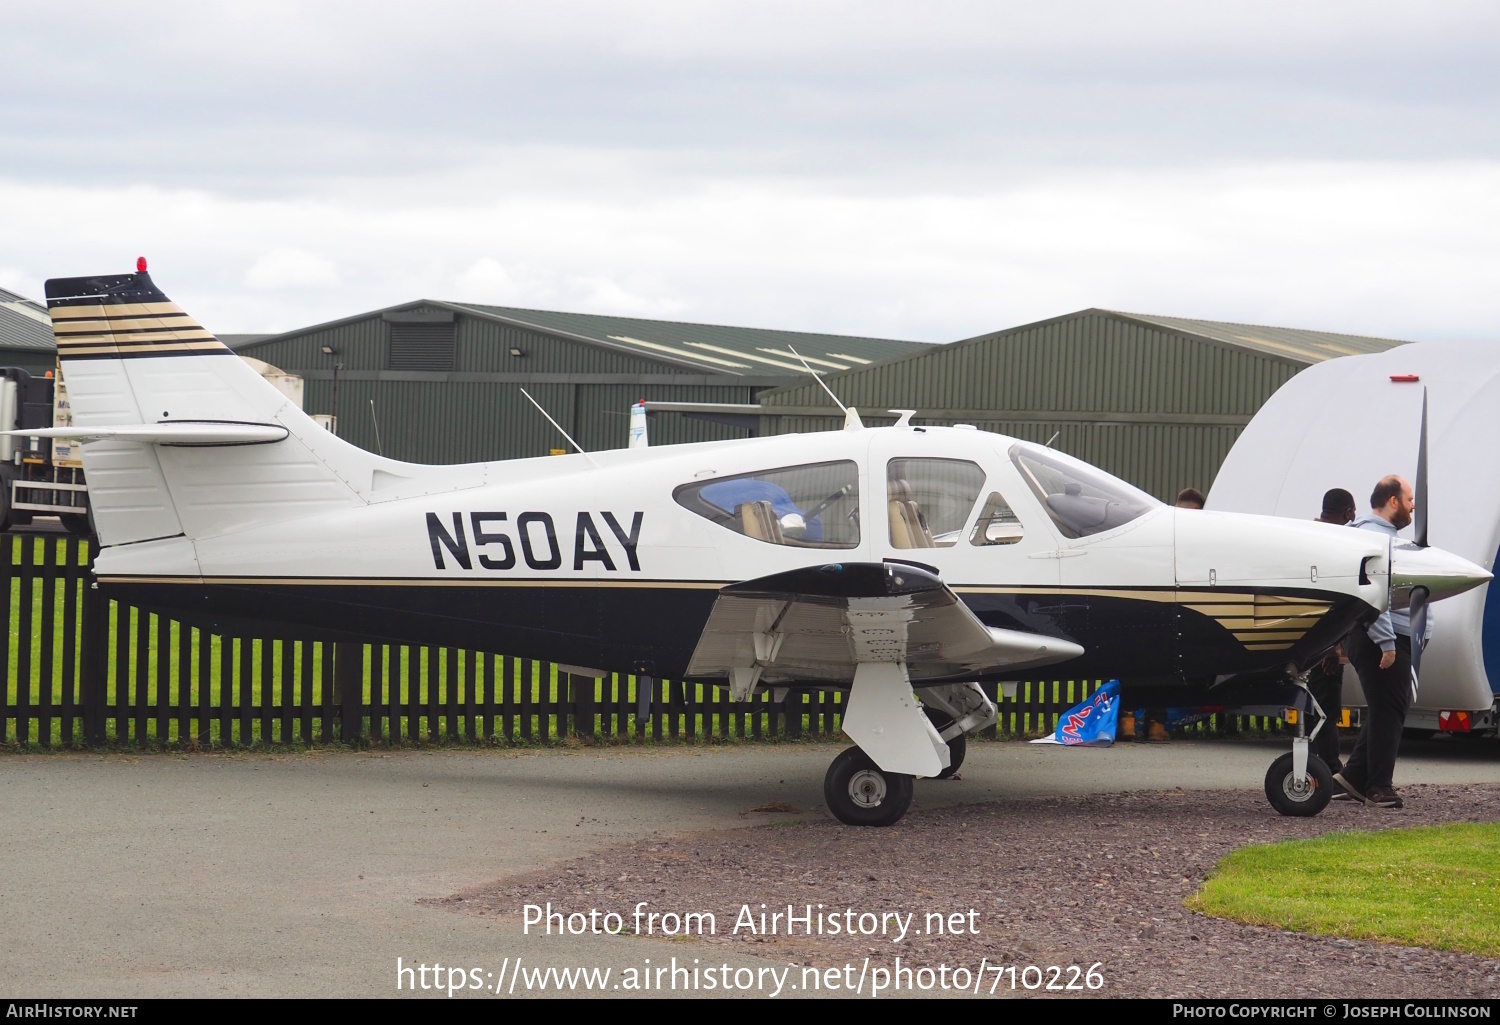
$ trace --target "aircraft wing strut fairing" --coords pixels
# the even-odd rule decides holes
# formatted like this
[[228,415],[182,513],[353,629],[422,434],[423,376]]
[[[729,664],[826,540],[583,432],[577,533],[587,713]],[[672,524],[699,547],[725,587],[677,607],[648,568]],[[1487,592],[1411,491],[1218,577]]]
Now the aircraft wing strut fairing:
[[[112,596],[222,625],[253,618],[291,623],[312,636],[458,646],[605,670],[724,685],[737,700],[761,688],[816,687],[846,690],[843,726],[856,745],[835,759],[824,782],[830,810],[844,822],[875,825],[897,822],[910,803],[915,778],[951,774],[964,732],[996,722],[979,682],[1023,679],[1044,666],[1077,681],[1119,677],[1126,700],[1203,705],[1232,690],[1251,703],[1307,694],[1294,680],[1352,627],[1397,602],[1427,603],[1484,583],[1487,571],[1432,547],[1410,553],[1369,532],[1256,516],[1175,510],[1096,468],[1048,448],[970,429],[901,426],[864,430],[852,414],[844,431],[449,466],[423,466],[384,458],[349,445],[315,423],[155,287],[143,264],[135,274],[48,280],[47,297],[88,478],[98,539],[96,579]],[[1267,777],[1267,794],[1285,814],[1316,814],[1331,796],[1331,778],[1300,737]]]

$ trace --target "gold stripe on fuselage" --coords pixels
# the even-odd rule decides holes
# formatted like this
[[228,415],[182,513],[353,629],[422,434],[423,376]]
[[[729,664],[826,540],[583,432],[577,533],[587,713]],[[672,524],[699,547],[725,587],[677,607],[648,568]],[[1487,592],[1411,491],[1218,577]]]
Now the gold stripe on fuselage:
[[67,321],[53,325],[54,334],[60,337],[71,337],[77,335],[104,332],[126,333],[167,330],[202,329],[201,325],[186,315],[178,317],[137,317],[129,318]]
[[125,338],[109,333],[98,335],[85,335],[67,339],[57,338],[58,348],[74,348],[80,345],[121,345],[121,347],[135,347],[135,345],[150,345],[156,342],[215,342],[220,340],[199,327],[192,330],[180,330],[180,332],[152,332],[148,335],[137,335],[133,338]]
[[216,340],[120,346],[109,344],[64,347],[59,353],[60,358],[101,355],[124,356],[155,352],[229,352],[228,348]]
[[52,320],[101,319],[110,319],[122,317],[159,315],[164,314],[182,314],[186,313],[174,302],[158,302],[156,303],[128,303],[61,305],[48,308]]
[[108,584],[155,584],[253,586],[257,585],[402,587],[409,586],[455,587],[459,586],[633,588],[686,589],[706,589],[719,590],[735,582],[635,580],[604,580],[585,578],[570,580],[455,578],[345,578],[303,577],[205,577],[99,576],[97,581]]

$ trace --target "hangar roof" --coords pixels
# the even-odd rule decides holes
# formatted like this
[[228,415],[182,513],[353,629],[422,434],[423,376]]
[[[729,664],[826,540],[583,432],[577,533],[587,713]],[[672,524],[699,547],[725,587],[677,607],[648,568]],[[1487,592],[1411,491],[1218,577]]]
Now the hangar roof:
[[583,337],[617,342],[651,357],[661,352],[707,362],[711,369],[763,372],[774,371],[805,372],[791,351],[792,347],[817,369],[850,369],[921,349],[924,343],[900,340],[750,328],[466,304],[454,304],[484,314]]
[[1384,351],[1408,342],[1401,340],[1299,329],[1253,325],[1100,310],[1111,315],[1165,328],[1218,343],[1242,347],[1308,364],[1347,355],[1356,355]]
[[853,369],[926,348],[926,343],[901,340],[738,327],[424,300],[364,313],[278,335],[232,336],[225,342],[237,350],[416,307],[444,309],[636,355],[705,372],[735,376],[788,376],[806,372],[790,349],[794,348],[816,369],[831,372]]
[[[1065,410],[1160,417],[1164,413],[1232,418],[1243,424],[1278,385],[1306,367],[1335,357],[1387,350],[1407,343],[1392,339],[1139,314],[1092,308],[943,345],[931,346],[880,363],[830,375],[828,381],[848,404],[871,409],[890,404],[918,407],[919,415],[984,420],[989,411],[1053,413]],[[766,410],[809,416],[828,404],[817,384],[801,380],[761,394]]]
[[276,336],[270,333],[251,333],[249,334],[217,334],[218,339],[231,349],[236,350]]
[[0,348],[15,350],[19,349],[49,352],[55,351],[55,343],[50,319],[45,306],[18,294],[0,288]]

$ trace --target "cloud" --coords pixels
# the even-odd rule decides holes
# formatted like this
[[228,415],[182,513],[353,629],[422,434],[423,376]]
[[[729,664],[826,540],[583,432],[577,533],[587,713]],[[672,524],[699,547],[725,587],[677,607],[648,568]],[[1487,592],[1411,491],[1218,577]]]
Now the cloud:
[[[360,180],[435,176],[456,168],[491,168],[504,153],[531,146],[588,151],[595,162],[645,151],[712,174],[817,177],[863,188],[893,181],[940,180],[948,187],[1046,168],[1332,159],[1385,160],[1500,157],[1500,66],[1492,59],[1500,31],[1500,7],[1479,1],[1190,3],[1183,0],[1075,0],[1051,4],[837,0],[827,3],[558,0],[547,4],[428,3],[417,18],[397,3],[140,3],[105,27],[66,5],[11,5],[0,41],[0,141],[8,174],[28,180],[214,189],[249,196],[327,195]],[[100,96],[117,96],[124,82],[132,99],[99,112]]]
[[[23,290],[37,295],[44,277],[124,268],[145,252],[159,281],[220,332],[286,329],[421,297],[945,340],[1090,306],[1422,337],[1486,336],[1497,319],[1495,229],[1500,180],[1500,8],[1478,0],[1189,3],[1185,0],[1061,0],[1057,3],[734,0],[561,0],[547,4],[427,3],[419,18],[393,3],[141,3],[108,24],[56,5],[17,6],[0,35],[0,263]],[[126,83],[130,101],[98,106]]]
[[456,290],[454,299],[492,305],[516,305],[524,302],[522,289],[503,265],[496,259],[486,256],[478,260],[456,278],[455,283]]
[[[500,188],[487,198],[452,199],[444,179],[408,181],[386,190],[369,183],[329,200],[263,200],[191,191],[31,185],[0,180],[0,207],[9,211],[5,230],[27,244],[2,250],[19,281],[127,268],[139,250],[150,255],[154,278],[175,298],[220,332],[284,330],[422,297],[759,326],[944,341],[1091,307],[1415,338],[1487,338],[1500,318],[1500,256],[1492,228],[1500,219],[1500,161],[1424,163],[1249,163],[1222,168],[1074,170],[961,190],[845,190],[817,180],[679,180],[643,201],[647,185],[627,166],[612,167],[598,183],[579,178],[566,188]],[[571,155],[552,165],[530,152],[529,174],[537,181],[573,175]]]
[[287,291],[306,289],[336,287],[340,280],[336,265],[324,258],[304,251],[283,249],[266,253],[255,260],[244,275],[244,284],[252,289]]

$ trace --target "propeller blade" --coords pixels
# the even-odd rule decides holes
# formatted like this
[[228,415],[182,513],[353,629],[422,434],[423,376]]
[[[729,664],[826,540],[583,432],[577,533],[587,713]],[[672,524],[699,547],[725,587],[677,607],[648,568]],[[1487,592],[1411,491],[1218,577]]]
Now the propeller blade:
[[1409,612],[1412,634],[1411,666],[1413,679],[1412,684],[1414,700],[1418,684],[1421,659],[1425,643],[1429,611],[1429,593],[1426,588],[1418,587],[1413,589],[1410,600]]
[[1421,547],[1428,547],[1428,413],[1427,392],[1424,385],[1422,405],[1418,458],[1414,491],[1413,535],[1416,544]]

